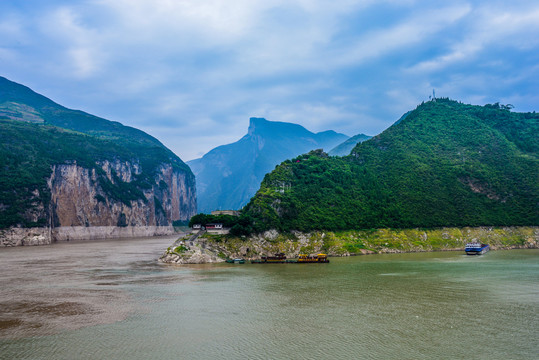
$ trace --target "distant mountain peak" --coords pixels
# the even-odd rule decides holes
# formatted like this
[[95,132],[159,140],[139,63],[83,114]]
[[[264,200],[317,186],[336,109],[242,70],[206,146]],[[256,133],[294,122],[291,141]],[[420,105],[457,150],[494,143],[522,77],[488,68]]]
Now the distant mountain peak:
[[256,130],[270,122],[267,119],[263,118],[251,117],[249,121],[248,135],[253,135],[256,131]]
[[285,160],[314,149],[322,148],[329,149],[346,140],[348,136],[329,130],[318,134],[311,132],[300,125],[292,123],[273,121],[257,117],[250,117],[248,133],[237,142],[215,148],[201,158],[187,162],[197,177],[197,186],[199,211],[206,212],[220,208],[238,209],[245,205],[259,187],[264,175],[280,163]]

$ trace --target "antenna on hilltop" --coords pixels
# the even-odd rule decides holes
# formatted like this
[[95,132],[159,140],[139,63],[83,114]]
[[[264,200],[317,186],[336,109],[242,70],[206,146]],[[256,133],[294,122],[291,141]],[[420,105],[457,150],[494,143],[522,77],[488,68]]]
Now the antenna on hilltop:
[[432,97],[435,101],[436,98],[435,93],[435,89],[433,89],[433,93]]

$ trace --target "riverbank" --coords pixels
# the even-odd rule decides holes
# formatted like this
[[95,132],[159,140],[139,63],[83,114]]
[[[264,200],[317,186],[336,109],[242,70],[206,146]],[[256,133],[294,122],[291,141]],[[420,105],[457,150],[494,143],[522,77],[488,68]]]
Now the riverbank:
[[240,238],[227,235],[215,235],[205,234],[192,244],[184,242],[183,244],[189,248],[189,252],[181,253],[172,251],[180,245],[178,241],[161,257],[161,261],[167,263],[185,263],[191,252],[204,252],[216,262],[228,257],[233,258],[258,259],[262,256],[283,252],[289,258],[297,257],[299,253],[312,254],[322,252],[332,256],[348,256],[384,253],[397,253],[443,251],[463,251],[466,243],[473,242],[488,243],[492,250],[532,248],[539,248],[539,227],[467,227],[465,228],[412,229],[380,229],[334,232],[320,232],[305,233],[295,232],[283,234],[273,230],[257,236]]
[[89,227],[79,226],[64,226],[53,228],[46,227],[26,228],[18,228],[14,227],[5,229],[0,229],[0,247],[27,246],[49,245],[55,242],[89,240],[101,240],[127,238],[165,236],[175,234],[176,230],[173,226],[127,226],[123,227],[113,226],[93,226]]

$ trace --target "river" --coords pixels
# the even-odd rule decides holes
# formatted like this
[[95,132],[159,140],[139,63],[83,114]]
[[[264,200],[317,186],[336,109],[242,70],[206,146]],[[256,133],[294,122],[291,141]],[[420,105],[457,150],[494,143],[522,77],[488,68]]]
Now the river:
[[539,250],[494,251],[475,257],[455,252],[375,255],[332,259],[329,264],[258,264],[174,265],[159,264],[156,260],[174,238],[158,238],[60,243],[47,246],[0,249],[0,359],[297,359],[328,358],[342,359],[536,359],[539,350]]

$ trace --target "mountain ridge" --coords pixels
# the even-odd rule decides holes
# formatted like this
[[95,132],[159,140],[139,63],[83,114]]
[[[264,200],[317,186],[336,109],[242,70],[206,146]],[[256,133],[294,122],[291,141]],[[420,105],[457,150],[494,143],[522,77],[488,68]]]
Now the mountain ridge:
[[367,140],[373,137],[372,136],[366,135],[361,133],[353,136],[337,146],[330,150],[328,153],[331,156],[344,156],[349,155],[352,149],[359,143]]
[[267,120],[263,118],[251,117],[249,121],[249,126],[246,134],[236,142],[214,148],[201,158],[192,160],[187,162],[197,178],[197,184],[199,212],[208,212],[219,209],[240,209],[254,195],[264,175],[285,159],[308,151],[316,148],[331,147],[349,137],[332,131],[313,133],[302,126],[297,124]]

